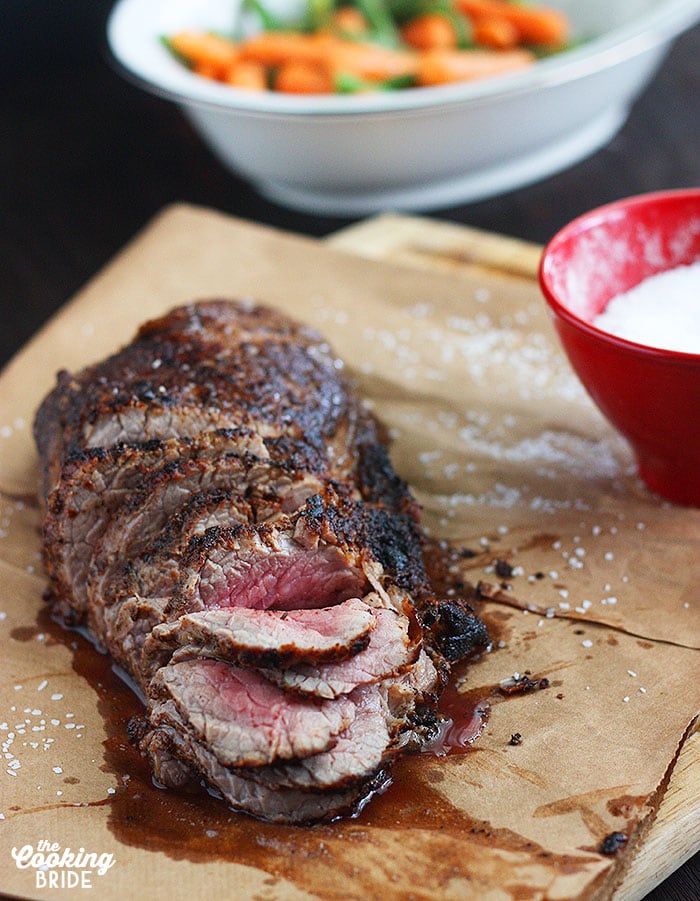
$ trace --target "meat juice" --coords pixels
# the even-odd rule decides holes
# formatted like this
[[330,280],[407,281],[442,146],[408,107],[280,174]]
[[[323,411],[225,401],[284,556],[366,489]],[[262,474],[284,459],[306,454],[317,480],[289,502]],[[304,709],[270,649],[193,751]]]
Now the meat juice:
[[[516,696],[520,692],[497,685],[460,692],[460,669],[446,688],[439,710],[449,720],[447,729],[427,751],[396,760],[389,780],[354,818],[307,827],[271,825],[231,811],[222,799],[212,796],[198,786],[186,791],[165,790],[155,785],[148,764],[126,738],[129,721],[143,714],[143,704],[124,679],[82,633],[68,630],[43,609],[34,630],[16,630],[15,640],[29,641],[41,632],[71,650],[74,671],[92,686],[106,730],[103,769],[116,775],[118,786],[114,795],[86,802],[86,806],[108,808],[108,827],[119,842],[173,859],[197,862],[221,860],[252,866],[268,874],[269,886],[284,878],[323,898],[345,901],[350,884],[359,897],[373,897],[379,889],[376,872],[362,864],[375,843],[374,835],[400,832],[413,869],[426,889],[432,880],[449,880],[456,872],[469,870],[470,855],[482,855],[484,846],[546,858],[561,871],[575,872],[582,864],[581,858],[550,854],[522,836],[473,817],[453,805],[439,789],[444,777],[441,758],[476,753],[492,705]],[[540,680],[522,678],[520,690],[544,687]],[[444,588],[452,577],[446,572],[438,575],[434,558],[431,571]],[[449,835],[460,835],[459,857],[446,839]],[[405,888],[393,895],[382,885],[382,898],[405,898]],[[426,849],[425,872],[421,872],[419,849]],[[389,864],[400,871],[401,860]]]

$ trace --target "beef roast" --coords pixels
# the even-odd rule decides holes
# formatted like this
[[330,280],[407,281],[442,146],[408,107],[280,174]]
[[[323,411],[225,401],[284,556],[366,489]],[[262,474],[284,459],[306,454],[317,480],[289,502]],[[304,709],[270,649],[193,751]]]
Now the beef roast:
[[35,435],[42,463],[45,553],[52,605],[71,623],[82,623],[136,681],[147,703],[143,717],[131,722],[129,732],[165,787],[203,780],[237,810],[275,822],[306,823],[356,812],[387,779],[393,758],[429,739],[439,725],[435,706],[451,664],[489,641],[483,626],[466,602],[435,597],[425,570],[417,507],[406,484],[391,467],[383,431],[351,389],[342,364],[320,334],[254,302],[213,301],[193,303],[140,327],[134,341],[106,360],[74,374],[62,372],[36,416]]

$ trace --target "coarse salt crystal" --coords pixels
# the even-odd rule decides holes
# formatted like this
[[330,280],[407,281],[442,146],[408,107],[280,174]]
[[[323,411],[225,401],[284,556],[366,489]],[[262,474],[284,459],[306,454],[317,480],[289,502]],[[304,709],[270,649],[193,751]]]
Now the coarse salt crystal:
[[700,293],[700,261],[689,265],[682,265],[650,276],[628,291],[613,298],[607,305],[604,311],[593,319],[593,325],[606,332],[646,346],[690,353],[700,353],[700,310],[696,301]]
[[588,648],[589,648],[593,646],[593,642],[589,639],[584,639],[581,643],[583,647]]

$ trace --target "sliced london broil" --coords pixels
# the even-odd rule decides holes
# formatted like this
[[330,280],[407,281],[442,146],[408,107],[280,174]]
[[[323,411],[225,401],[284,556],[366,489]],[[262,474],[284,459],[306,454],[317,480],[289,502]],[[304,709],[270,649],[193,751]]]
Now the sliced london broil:
[[189,304],[141,327],[133,342],[109,358],[72,375],[63,371],[37,414],[34,431],[41,458],[45,549],[51,605],[71,624],[82,624],[139,685],[147,704],[142,717],[131,722],[128,731],[162,784],[173,787],[204,781],[233,808],[272,822],[307,823],[353,813],[387,781],[393,759],[431,738],[439,725],[436,705],[452,663],[489,642],[483,626],[465,601],[435,597],[425,572],[417,504],[390,464],[381,429],[352,390],[343,365],[321,335],[273,310],[251,303],[216,300]]

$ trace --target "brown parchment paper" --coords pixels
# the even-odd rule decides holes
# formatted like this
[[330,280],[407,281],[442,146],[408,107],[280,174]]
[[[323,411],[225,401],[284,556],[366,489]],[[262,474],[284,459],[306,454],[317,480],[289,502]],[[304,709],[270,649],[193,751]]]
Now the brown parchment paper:
[[[89,878],[100,899],[129,895],[136,885],[144,897],[192,898],[219,892],[235,898],[571,898],[608,896],[643,842],[681,743],[700,706],[699,665],[700,511],[669,506],[639,483],[628,448],[601,419],[567,366],[533,285],[487,275],[457,278],[359,259],[305,239],[251,225],[208,211],[179,206],[165,211],[37,335],[0,378],[0,740],[4,757],[0,781],[0,890],[23,897],[75,897],[88,889],[58,886],[48,892],[33,866],[19,868],[11,849],[42,843],[112,855],[112,867]],[[209,296],[250,296],[279,307],[322,330],[357,377],[361,391],[392,430],[394,462],[422,503],[428,532],[474,551],[460,562],[465,580],[480,585],[495,647],[469,668],[463,682],[464,698],[494,698],[494,687],[515,673],[548,678],[548,688],[492,704],[486,728],[466,755],[412,757],[397,770],[396,783],[356,820],[304,830],[273,829],[223,812],[221,802],[165,799],[137,766],[125,772],[105,711],[126,690],[81,636],[60,640],[42,613],[39,515],[34,496],[38,471],[30,430],[33,413],[60,368],[75,369],[118,348],[143,320],[182,302]],[[122,803],[135,786],[151,812],[147,835],[129,827],[129,807]],[[91,681],[75,670],[77,655],[93,655],[105,678]],[[615,857],[599,853],[601,839],[618,830],[629,838]],[[230,836],[246,836],[237,854]]]

